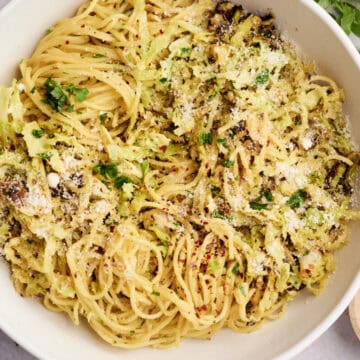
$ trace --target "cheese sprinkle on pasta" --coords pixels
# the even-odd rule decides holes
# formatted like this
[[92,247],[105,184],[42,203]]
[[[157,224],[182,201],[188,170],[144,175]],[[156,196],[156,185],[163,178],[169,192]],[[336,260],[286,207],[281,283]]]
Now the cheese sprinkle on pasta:
[[228,327],[241,333],[258,329],[265,320],[277,319],[303,287],[318,295],[334,268],[333,253],[347,242],[347,220],[359,219],[359,212],[349,208],[352,181],[359,158],[345,132],[345,120],[342,114],[343,92],[333,80],[315,73],[314,65],[301,62],[290,44],[281,39],[270,16],[259,17],[227,2],[177,0],[93,0],[85,3],[73,18],[61,20],[41,40],[31,58],[20,62],[21,80],[8,88],[0,87],[0,242],[16,289],[21,295],[39,298],[48,309],[67,313],[76,325],[83,317],[98,335],[112,345],[125,348],[175,346],[184,338],[210,338],[221,328]]

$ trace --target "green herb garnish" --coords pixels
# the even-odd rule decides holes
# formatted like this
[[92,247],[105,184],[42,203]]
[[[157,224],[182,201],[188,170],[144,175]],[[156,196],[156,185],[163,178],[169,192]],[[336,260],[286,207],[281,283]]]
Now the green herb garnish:
[[161,78],[160,79],[159,81],[163,84],[166,83],[168,79],[165,77]]
[[32,136],[39,139],[43,137],[44,135],[44,131],[40,129],[33,129],[32,132]]
[[74,105],[73,104],[69,106],[64,110],[69,113],[70,113],[74,111]]
[[65,86],[65,90],[67,91],[69,95],[72,95],[73,94],[75,89],[75,85],[71,83],[72,84],[69,84]]
[[102,124],[104,124],[108,117],[108,114],[106,113],[102,113],[99,118],[100,118],[101,125]]
[[52,154],[50,153],[38,153],[37,156],[44,160],[49,160],[52,156]]
[[68,98],[64,92],[63,91],[61,87],[56,81],[51,78],[48,78],[44,84],[45,95],[45,99],[43,99],[43,102],[51,106],[53,110],[57,112],[61,112],[66,104],[68,100]]
[[234,275],[238,275],[240,274],[239,269],[239,264],[237,263],[233,266],[232,271],[232,272]]
[[211,190],[212,196],[216,198],[217,197],[218,197],[221,191],[222,190],[218,187],[215,187],[215,186],[211,188]]
[[267,199],[265,200],[272,201],[273,201],[273,196],[271,192],[270,193],[270,189],[269,191],[268,189],[264,191],[263,194],[263,196]]
[[191,51],[191,48],[181,48],[181,54],[185,56],[189,55]]
[[254,201],[253,201],[249,203],[251,209],[256,210],[262,210],[267,209],[268,205],[269,204],[264,204]]
[[316,0],[322,7],[329,11],[330,14],[335,17],[335,18],[338,23],[347,34],[353,33],[358,36],[360,36],[360,10],[349,1],[337,0]]
[[288,201],[287,200],[286,205],[291,207],[298,208],[302,206],[305,201],[306,197],[307,194],[305,190],[301,189],[292,195]]
[[224,167],[228,168],[232,168],[234,165],[235,163],[236,162],[228,159],[223,159],[222,162],[221,162]]
[[30,91],[31,94],[34,94],[36,90],[36,89],[35,85]]
[[114,183],[116,188],[120,189],[125,183],[132,183],[131,179],[125,176],[120,176],[116,178]]
[[266,84],[269,80],[269,70],[267,69],[265,69],[257,75],[255,81],[256,85],[262,85]]
[[156,296],[160,296],[160,293],[155,291],[154,290],[151,294],[151,295]]
[[118,171],[117,166],[119,164],[114,163],[110,164],[105,164],[100,161],[99,164],[92,168],[95,174],[99,174],[106,179],[116,179],[118,175]]
[[226,220],[227,219],[225,215],[217,211],[214,211],[212,214],[212,215],[214,218],[218,218],[224,220]]
[[89,93],[89,90],[85,88],[75,88],[74,91],[75,96],[75,100],[79,102],[83,102],[87,97]]
[[205,145],[211,145],[213,140],[213,133],[211,132],[207,133],[203,132],[200,135],[200,145],[204,146]]

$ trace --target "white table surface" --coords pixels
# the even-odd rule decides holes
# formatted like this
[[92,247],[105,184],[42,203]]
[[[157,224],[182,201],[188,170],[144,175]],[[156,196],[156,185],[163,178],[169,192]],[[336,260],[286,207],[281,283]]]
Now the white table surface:
[[[360,360],[360,342],[356,337],[352,329],[347,310],[331,328],[301,354],[294,358],[294,360]],[[35,360],[35,358],[28,353],[3,333],[0,330],[0,360]],[[8,0],[0,0],[0,8],[10,1]]]

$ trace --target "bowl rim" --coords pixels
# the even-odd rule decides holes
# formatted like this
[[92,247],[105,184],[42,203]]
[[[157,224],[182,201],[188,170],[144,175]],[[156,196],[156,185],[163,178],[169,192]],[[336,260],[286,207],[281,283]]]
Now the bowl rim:
[[[341,300],[315,328],[304,337],[289,348],[274,358],[274,360],[286,360],[294,357],[304,350],[322,335],[341,315],[346,309],[357,292],[360,288],[360,268],[344,294]],[[341,28],[333,18],[314,0],[297,0],[304,6],[318,17],[332,32],[340,41],[344,46],[346,50],[360,71],[360,54],[349,37]],[[0,318],[0,330],[1,330],[24,349],[34,356],[42,360],[57,360],[49,356],[45,358],[40,348],[32,345],[31,339],[27,339],[19,334],[9,324],[3,323]],[[0,9],[0,15],[4,16],[24,0],[10,0],[7,4]]]

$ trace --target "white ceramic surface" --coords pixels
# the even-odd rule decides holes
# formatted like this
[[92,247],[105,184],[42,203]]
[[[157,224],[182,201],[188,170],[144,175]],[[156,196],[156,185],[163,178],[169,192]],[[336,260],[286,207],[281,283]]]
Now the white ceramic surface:
[[[354,224],[350,244],[337,255],[338,268],[322,295],[315,298],[304,293],[290,305],[285,315],[278,321],[266,324],[260,331],[252,334],[240,335],[224,329],[211,341],[186,340],[179,348],[162,351],[150,349],[126,351],[109,347],[96,338],[85,326],[75,327],[64,315],[50,313],[33,300],[20,298],[13,290],[5,264],[0,264],[0,327],[28,350],[41,359],[52,360],[71,360],[75,359],[104,360],[118,359],[131,360],[139,359],[156,360],[193,358],[210,360],[215,359],[229,360],[238,359],[287,359],[299,352],[314,340],[333,323],[346,307],[360,285],[360,242],[357,237],[360,226]],[[271,9],[276,16],[278,24],[288,37],[294,40],[308,57],[316,60],[322,72],[333,77],[344,87],[347,97],[345,112],[351,116],[354,138],[360,143],[360,110],[358,106],[358,90],[360,82],[360,57],[348,38],[328,15],[311,0],[244,0],[240,2],[251,10],[264,11]],[[16,69],[15,64],[31,53],[37,41],[48,27],[63,16],[71,15],[82,0],[64,0],[60,1],[38,0],[14,0],[0,14],[0,42],[3,46],[0,57],[0,82],[8,84]]]

